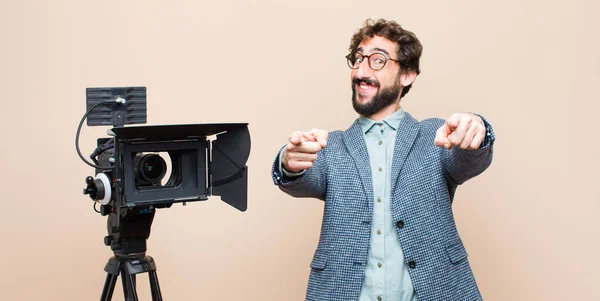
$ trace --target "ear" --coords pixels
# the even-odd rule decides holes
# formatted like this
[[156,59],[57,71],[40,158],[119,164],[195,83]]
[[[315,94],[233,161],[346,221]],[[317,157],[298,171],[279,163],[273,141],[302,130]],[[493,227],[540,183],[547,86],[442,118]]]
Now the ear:
[[400,84],[405,87],[413,83],[417,76],[417,75],[416,71],[412,70],[408,70],[410,71],[402,72],[400,75]]

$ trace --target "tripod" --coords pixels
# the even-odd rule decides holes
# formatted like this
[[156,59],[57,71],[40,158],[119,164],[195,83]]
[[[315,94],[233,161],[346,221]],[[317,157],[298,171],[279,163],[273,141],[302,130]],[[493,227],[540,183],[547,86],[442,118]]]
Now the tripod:
[[122,282],[123,290],[125,301],[139,301],[136,288],[136,275],[142,273],[148,273],[149,277],[152,299],[154,301],[163,301],[157,276],[155,260],[146,254],[147,247],[146,242],[150,234],[150,230],[155,212],[155,208],[147,208],[139,210],[125,210],[118,214],[112,210],[108,215],[108,231],[109,235],[104,238],[105,245],[110,246],[113,251],[114,256],[110,258],[104,269],[107,273],[107,275],[101,297],[101,301],[110,301],[112,297],[117,280],[120,273]]
[[101,297],[101,301],[111,301],[113,293],[119,274],[121,274],[124,296],[126,301],[138,301],[136,286],[136,274],[147,272],[149,277],[152,299],[154,301],[163,301],[161,294],[156,269],[156,265],[152,257],[144,255],[145,253],[136,254],[122,255],[117,254],[110,258],[105,268],[107,275]]

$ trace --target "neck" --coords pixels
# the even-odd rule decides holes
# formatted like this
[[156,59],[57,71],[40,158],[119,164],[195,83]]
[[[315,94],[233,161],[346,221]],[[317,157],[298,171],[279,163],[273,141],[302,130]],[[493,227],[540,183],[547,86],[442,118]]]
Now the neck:
[[399,100],[395,102],[384,108],[378,112],[370,116],[364,116],[378,122],[382,120],[399,110],[400,106],[400,102]]

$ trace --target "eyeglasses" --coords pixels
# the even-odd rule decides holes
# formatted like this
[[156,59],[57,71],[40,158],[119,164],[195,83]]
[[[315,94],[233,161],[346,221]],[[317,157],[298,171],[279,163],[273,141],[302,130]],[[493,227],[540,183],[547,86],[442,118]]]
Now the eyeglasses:
[[351,69],[358,69],[360,65],[363,61],[366,58],[370,67],[374,70],[381,70],[386,64],[388,60],[394,61],[400,63],[398,60],[392,59],[387,57],[381,53],[373,53],[369,55],[364,55],[360,53],[356,52],[357,53],[351,53],[346,56],[347,61],[348,65]]

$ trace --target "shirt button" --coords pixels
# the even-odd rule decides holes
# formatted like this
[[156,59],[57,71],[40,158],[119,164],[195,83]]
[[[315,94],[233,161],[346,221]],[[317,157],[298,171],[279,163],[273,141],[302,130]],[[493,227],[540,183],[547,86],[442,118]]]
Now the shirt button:
[[381,172],[382,171],[382,167],[379,167],[378,170],[379,171]]
[[396,224],[398,228],[402,229],[403,228],[405,224],[403,220],[398,220]]
[[379,202],[379,204],[382,200],[379,196],[377,199],[377,202]]
[[409,261],[408,264],[409,268],[414,269],[416,266],[416,262],[414,261]]
[[381,265],[383,264],[379,263],[376,265],[380,268],[383,266]]
[[377,231],[378,236],[379,235],[383,232],[379,229]]
[[382,143],[384,142],[380,141],[379,140],[378,145],[382,145]]
[[379,295],[377,298],[378,301],[381,301],[382,299],[381,295],[380,297]]
[[382,123],[378,123],[378,126],[382,127],[384,125]]

